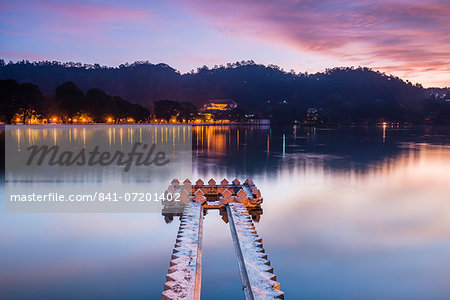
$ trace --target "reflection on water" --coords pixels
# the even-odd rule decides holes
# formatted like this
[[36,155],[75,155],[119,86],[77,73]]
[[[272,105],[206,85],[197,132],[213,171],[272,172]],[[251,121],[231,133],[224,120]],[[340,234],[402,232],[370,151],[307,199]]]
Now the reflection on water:
[[[60,201],[57,205],[50,201],[20,203],[8,200],[6,207],[7,212],[126,212],[157,212],[161,210],[161,204],[154,199],[163,194],[168,184],[174,177],[183,178],[190,177],[192,173],[192,146],[190,126],[178,125],[157,125],[147,124],[136,126],[132,125],[116,126],[105,125],[79,126],[62,125],[54,126],[8,126],[5,131],[6,143],[6,196],[19,193],[25,195],[55,195],[68,199],[76,197],[82,199],[84,195],[95,198],[98,192],[98,201]],[[134,201],[144,199],[144,195],[147,201]],[[149,200],[153,195],[153,201]]]
[[[330,130],[302,130],[298,128],[262,128],[223,126],[193,127],[193,179],[253,178],[264,198],[263,213],[256,225],[287,299],[307,298],[408,299],[412,298],[441,299],[450,296],[448,281],[450,274],[450,128],[416,128],[405,130],[394,130],[387,128],[365,128]],[[178,226],[178,218],[167,224],[163,216],[156,214],[73,214],[61,215],[1,214],[0,253],[0,287],[7,295],[57,297],[69,293],[75,298],[86,297],[159,298]],[[205,221],[205,255],[202,291],[204,299],[242,299],[232,244],[221,215],[215,212],[208,215]],[[112,126],[108,142],[132,143],[123,136],[127,128]],[[72,136],[90,134],[88,126],[85,131],[72,132]],[[21,139],[35,138],[23,133]],[[227,284],[217,281],[223,277]]]
[[[106,135],[109,147],[118,145],[122,147],[131,145],[135,142],[143,143],[143,136],[151,136],[151,140],[145,142],[151,142],[155,144],[170,144],[175,145],[190,139],[192,134],[190,126],[182,126],[144,125],[138,126],[132,125],[110,126],[100,125],[80,126],[62,125],[50,126],[12,126],[10,132],[16,143],[17,149],[19,151],[38,142],[50,144],[49,141],[56,145],[58,143],[70,143],[77,147],[81,146],[85,147],[87,143],[100,139],[103,144]],[[4,127],[1,131],[4,139]]]

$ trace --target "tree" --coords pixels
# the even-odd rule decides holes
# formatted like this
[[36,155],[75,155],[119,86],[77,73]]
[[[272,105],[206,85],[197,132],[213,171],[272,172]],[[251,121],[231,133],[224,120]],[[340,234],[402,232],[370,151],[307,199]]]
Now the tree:
[[42,101],[42,94],[39,88],[35,85],[31,83],[22,83],[19,87],[17,94],[17,99],[19,111],[18,111],[22,116],[22,123],[26,123],[24,122],[34,114],[39,112]]
[[59,104],[60,111],[68,118],[73,118],[76,114],[81,112],[85,105],[83,92],[72,82],[69,81],[57,86],[55,90],[55,94],[56,100]]
[[181,109],[180,113],[178,117],[178,121],[181,122],[184,120],[189,121],[195,120],[197,116],[198,111],[196,107],[196,106],[189,102],[182,102],[180,105],[180,109]]
[[147,109],[142,106],[138,104],[132,104],[118,96],[115,96],[111,98],[114,101],[117,111],[115,115],[115,122],[119,122],[120,119],[132,118],[136,121],[146,121],[149,117],[150,113]]
[[118,96],[114,96],[112,99],[115,103],[116,109],[117,107],[117,112],[114,117],[116,123],[119,122],[120,119],[122,119],[130,117],[129,111],[130,111],[131,104],[127,101]]
[[172,117],[178,117],[181,111],[181,107],[180,103],[176,101],[166,100],[160,100],[162,101],[157,101],[153,103],[154,107],[153,111],[156,118],[159,119],[163,119],[169,122]]
[[85,109],[93,116],[94,122],[100,123],[105,122],[108,117],[114,117],[118,112],[117,108],[116,103],[112,98],[112,97],[107,94],[101,89],[97,88],[89,89],[86,95],[86,104]]
[[150,113],[150,111],[138,104],[130,104],[130,110],[131,116],[134,120],[139,121],[147,121],[149,117]]
[[18,82],[12,79],[8,79],[6,80],[0,80],[0,108],[5,118],[6,123],[10,124],[12,121],[14,115],[18,112],[19,106],[18,104],[17,93],[19,86]]
[[13,118],[16,113],[21,115],[22,123],[23,123],[34,114],[37,114],[40,110],[40,105],[42,101],[42,94],[39,88],[35,85],[31,83],[26,83],[20,84],[16,81],[11,79],[6,80],[0,80],[0,107],[5,119],[6,123],[10,124]]

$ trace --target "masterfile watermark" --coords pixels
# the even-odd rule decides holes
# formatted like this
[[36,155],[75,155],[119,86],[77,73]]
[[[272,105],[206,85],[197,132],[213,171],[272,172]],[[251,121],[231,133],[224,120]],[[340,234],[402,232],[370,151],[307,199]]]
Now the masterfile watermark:
[[12,194],[8,197],[10,202],[93,202],[97,201],[102,202],[117,202],[121,201],[130,202],[148,202],[152,201],[159,202],[163,201],[167,204],[169,202],[180,202],[181,197],[180,193],[153,193],[129,192],[121,194],[106,192],[108,193],[98,192],[91,194],[81,193],[68,195],[52,192],[45,194],[38,194],[34,192],[30,194]]
[[[99,152],[99,146],[95,146],[92,151],[88,151],[84,148],[77,152],[71,151],[60,151],[60,147],[56,145],[52,146],[42,145],[43,146],[33,145],[26,149],[30,152],[26,164],[28,166],[35,164],[40,167],[44,162],[51,166],[57,165],[62,166],[97,166],[95,165],[106,166],[115,164],[118,166],[124,166],[123,171],[128,172],[134,163],[137,166],[162,166],[168,164],[170,161],[164,151],[155,152],[156,147],[155,143],[150,146],[139,142],[135,142],[132,147],[131,151],[127,153],[117,150],[114,152],[107,151]],[[143,149],[140,152],[139,148]]]

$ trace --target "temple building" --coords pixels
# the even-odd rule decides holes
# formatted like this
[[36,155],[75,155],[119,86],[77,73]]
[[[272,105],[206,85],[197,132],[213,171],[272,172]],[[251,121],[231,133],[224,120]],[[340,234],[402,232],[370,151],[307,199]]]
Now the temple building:
[[210,100],[205,104],[203,106],[200,110],[200,111],[207,112],[221,111],[225,110],[229,110],[233,109],[237,107],[237,103],[230,99],[219,99],[215,100]]

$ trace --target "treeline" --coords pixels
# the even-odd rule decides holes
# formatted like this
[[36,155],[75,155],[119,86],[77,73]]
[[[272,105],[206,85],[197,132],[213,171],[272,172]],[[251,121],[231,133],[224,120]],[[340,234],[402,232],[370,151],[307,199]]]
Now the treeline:
[[16,120],[12,118],[19,118],[21,123],[26,123],[26,120],[33,118],[45,118],[50,119],[57,115],[59,121],[66,123],[71,123],[82,116],[96,123],[115,122],[130,118],[137,122],[142,121],[147,121],[150,116],[150,111],[138,104],[133,104],[125,100],[118,96],[110,96],[106,92],[99,88],[94,88],[90,89],[85,93],[72,82],[66,82],[56,87],[54,94],[44,97],[39,87],[31,83],[26,83],[20,84],[15,80],[9,79],[7,80],[0,80],[0,104],[1,112],[0,117],[5,122],[9,124]]
[[419,85],[367,68],[335,68],[313,74],[286,71],[274,65],[264,66],[249,60],[210,68],[204,66],[183,75],[166,64],[152,64],[148,62],[138,62],[112,67],[74,63],[44,62],[28,62],[6,63],[0,60],[0,79],[13,78],[21,83],[30,82],[39,86],[45,96],[53,94],[56,87],[66,81],[71,81],[87,94],[94,85],[109,94],[117,95],[132,102],[148,107],[153,103],[167,99],[181,103],[189,102],[199,107],[210,99],[232,99],[239,104],[239,108],[256,113],[261,117],[271,118],[273,122],[290,123],[304,119],[307,109],[311,107],[317,108],[321,119],[327,122],[346,123],[350,122],[405,121],[417,123],[429,122],[444,123],[449,122],[450,89],[426,89]]
[[45,95],[53,93],[55,87],[66,81],[72,81],[85,92],[92,87],[98,87],[110,94],[120,96],[134,103],[138,103],[145,106],[153,102],[166,99],[182,102],[187,101],[199,106],[211,99],[233,99],[242,107],[259,110],[267,109],[280,102],[286,101],[300,108],[321,107],[329,101],[355,105],[376,102],[382,103],[394,101],[404,104],[430,97],[430,92],[419,85],[366,68],[334,68],[315,74],[288,72],[275,65],[266,66],[249,61],[245,61],[209,68],[204,66],[183,75],[166,64],[152,64],[148,62],[138,62],[131,64],[124,64],[114,68],[97,65],[84,65],[79,63],[31,62],[25,61],[7,64],[0,61],[0,79],[12,78],[20,82],[30,82],[39,86]]
[[164,100],[153,102],[151,111],[138,104],[132,104],[118,96],[111,96],[99,88],[91,88],[85,93],[70,81],[57,86],[53,94],[49,96],[43,96],[39,87],[31,83],[20,84],[11,78],[7,80],[0,80],[0,120],[8,124],[15,123],[28,123],[33,119],[47,119],[51,122],[76,123],[81,120],[85,123],[155,122],[182,122],[191,123],[196,121],[205,122],[223,120],[234,122],[245,122],[248,118],[248,113],[245,109],[237,108],[226,111],[218,111],[207,114],[200,113],[195,105],[189,102],[181,102],[170,100]]

